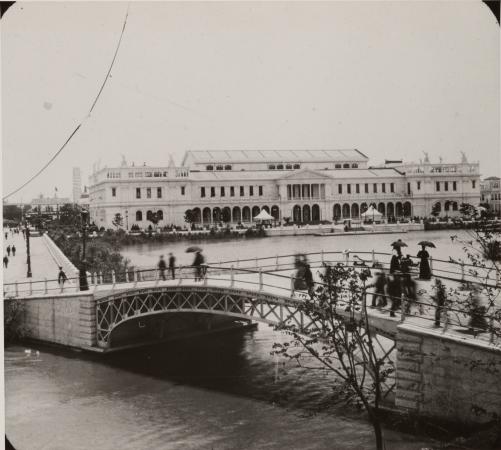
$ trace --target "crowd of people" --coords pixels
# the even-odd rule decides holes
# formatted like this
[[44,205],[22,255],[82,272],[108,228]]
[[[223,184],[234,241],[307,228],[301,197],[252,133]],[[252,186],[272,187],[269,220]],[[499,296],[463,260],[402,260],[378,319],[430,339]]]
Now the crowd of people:
[[[11,257],[15,257],[16,256],[16,252],[17,250],[15,245],[13,244],[8,244],[6,248],[5,247],[5,251],[3,259],[3,266],[4,268],[8,268],[9,262]],[[5,238],[4,243],[8,243],[9,233],[12,238],[15,234],[19,234],[21,230],[24,238],[24,230],[16,227],[12,227],[8,231],[4,231],[4,236]]]

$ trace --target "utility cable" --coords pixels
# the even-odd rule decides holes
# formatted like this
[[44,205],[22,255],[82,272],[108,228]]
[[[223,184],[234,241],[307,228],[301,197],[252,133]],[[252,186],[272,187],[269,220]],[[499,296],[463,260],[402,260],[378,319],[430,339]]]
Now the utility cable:
[[129,8],[130,4],[128,4],[126,13],[123,25],[117,46],[109,68],[105,78],[92,105],[84,119],[82,119],[64,143],[45,165],[31,177],[26,182],[16,189],[3,197],[4,201],[22,189],[30,183],[42,173],[57,157],[63,150],[85,122],[90,116],[106,84],[111,72],[117,56],[121,43],[125,29],[129,12]]

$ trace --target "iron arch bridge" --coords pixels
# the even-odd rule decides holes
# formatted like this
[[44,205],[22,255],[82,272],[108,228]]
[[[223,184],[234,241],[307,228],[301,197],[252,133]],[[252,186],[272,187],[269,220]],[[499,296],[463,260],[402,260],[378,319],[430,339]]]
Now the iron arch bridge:
[[[110,347],[112,331],[125,322],[147,316],[171,313],[196,313],[213,314],[265,323],[269,325],[293,325],[305,334],[314,329],[321,330],[321,324],[314,321],[299,308],[304,301],[304,297],[294,297],[236,286],[231,287],[195,284],[181,285],[159,285],[146,288],[122,290],[96,299],[97,342],[100,347]],[[381,317],[369,316],[369,326],[376,334],[395,340],[399,319],[381,315]],[[360,313],[350,313],[341,308],[338,312],[343,316],[360,318]]]

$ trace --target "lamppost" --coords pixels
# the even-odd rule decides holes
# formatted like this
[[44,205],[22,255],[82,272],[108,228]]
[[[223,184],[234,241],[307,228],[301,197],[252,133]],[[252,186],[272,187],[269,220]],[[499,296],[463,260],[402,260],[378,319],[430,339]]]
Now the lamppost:
[[29,229],[27,219],[25,222],[25,235],[26,239],[27,259],[27,278],[31,278],[32,276],[31,266],[30,249],[30,231]]
[[87,271],[87,266],[85,258],[86,254],[86,239],[87,223],[88,211],[83,208],[81,212],[82,226],[82,254],[79,271],[79,275],[80,291],[84,291],[89,289],[88,285],[87,276],[86,269]]

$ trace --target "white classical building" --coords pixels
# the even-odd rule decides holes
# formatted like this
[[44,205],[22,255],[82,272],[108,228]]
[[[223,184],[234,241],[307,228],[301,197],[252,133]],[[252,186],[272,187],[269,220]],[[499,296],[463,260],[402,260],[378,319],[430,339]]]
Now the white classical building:
[[223,222],[249,223],[263,208],[277,219],[304,223],[358,218],[372,203],[387,218],[398,218],[414,216],[429,216],[433,207],[443,216],[458,216],[460,203],[478,204],[480,200],[479,163],[469,163],[464,156],[460,164],[431,163],[428,158],[418,164],[405,164],[400,161],[389,161],[378,167],[369,167],[367,156],[355,149],[341,150],[289,150],[187,151],[180,167],[175,167],[172,157],[166,167],[134,166],[123,161],[119,167],[98,169],[90,176],[89,199],[91,219],[98,226],[111,227],[113,219],[118,212],[124,219],[124,227],[129,229],[135,224],[144,229],[152,223],[148,220],[155,213],[160,225],[185,225],[185,212],[191,210],[195,223],[206,225]]

